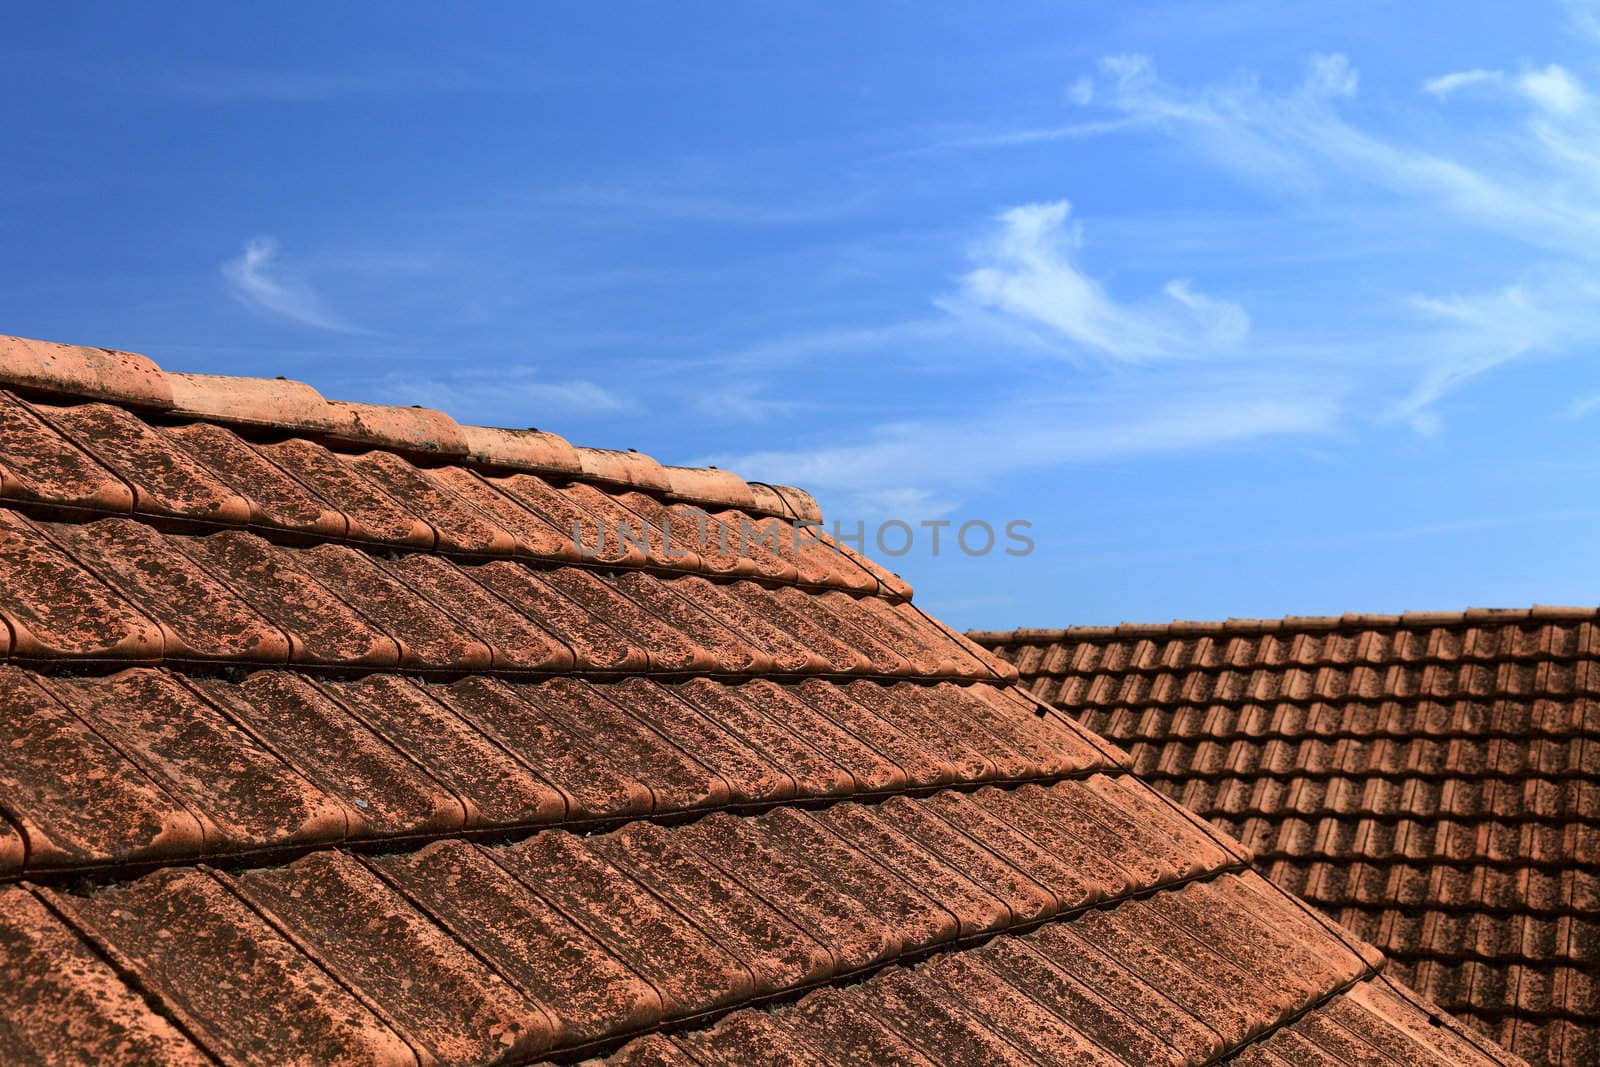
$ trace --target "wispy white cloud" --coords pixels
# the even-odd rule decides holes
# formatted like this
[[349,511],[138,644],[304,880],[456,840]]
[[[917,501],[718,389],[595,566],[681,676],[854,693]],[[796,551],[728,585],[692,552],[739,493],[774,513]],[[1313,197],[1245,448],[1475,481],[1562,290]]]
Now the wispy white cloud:
[[1424,92],[1442,98],[1462,89],[1487,83],[1497,83],[1503,80],[1503,72],[1497,70],[1471,69],[1452,72],[1426,80],[1422,87]]
[[[1426,141],[1373,132],[1346,119],[1340,103],[1359,92],[1359,75],[1342,55],[1313,56],[1300,84],[1285,91],[1271,91],[1252,78],[1198,87],[1171,86],[1142,56],[1113,56],[1101,62],[1092,98],[1113,113],[1149,124],[1205,153],[1224,168],[1319,204],[1336,195],[1351,203],[1407,204],[1418,222],[1485,230],[1528,247],[1534,258],[1517,266],[1514,278],[1479,292],[1464,294],[1395,293],[1392,301],[1410,312],[1410,322],[1357,340],[1379,351],[1404,348],[1408,355],[1390,365],[1369,366],[1367,373],[1384,380],[1407,368],[1416,376],[1390,409],[1423,433],[1438,429],[1437,401],[1473,379],[1516,358],[1570,353],[1600,341],[1600,275],[1594,264],[1600,245],[1600,105],[1572,72],[1554,64],[1514,74],[1479,68],[1446,73],[1423,84],[1424,91],[1443,100],[1473,86],[1519,101],[1525,109],[1494,135]],[[1357,190],[1376,194],[1379,201],[1358,199]]]
[[[988,130],[939,137],[925,144],[888,154],[890,158],[945,152],[974,151],[1040,145],[1078,140],[1119,132],[1144,124],[1144,119],[1130,117],[1104,120],[1088,120],[1070,123],[999,130]],[[1069,100],[1080,106],[1087,106],[1093,99],[1092,82],[1085,78],[1075,83],[1068,93]]]
[[1488,87],[1504,92],[1508,89],[1544,111],[1557,115],[1573,115],[1590,106],[1592,101],[1586,89],[1573,74],[1560,65],[1551,64],[1542,68],[1527,69],[1510,78],[1503,70],[1475,69],[1448,73],[1425,81],[1423,91],[1442,99],[1462,89],[1475,86]]
[[980,310],[1002,314],[1104,357],[1127,361],[1202,355],[1236,348],[1250,332],[1249,316],[1237,304],[1198,293],[1186,278],[1169,281],[1159,297],[1135,303],[1120,302],[1073,261],[1083,245],[1082,227],[1068,221],[1069,203],[1059,201],[1016,207],[999,216],[997,233],[979,251],[980,266],[964,276],[961,297]]
[[1314,56],[1300,85],[1276,93],[1252,78],[1192,88],[1165,83],[1146,56],[1115,56],[1102,61],[1094,99],[1115,113],[1144,122],[1188,142],[1219,165],[1276,190],[1321,195],[1337,185],[1343,190],[1373,189],[1420,202],[1430,214],[1445,211],[1457,222],[1556,251],[1595,258],[1600,246],[1600,183],[1593,181],[1594,150],[1584,151],[1582,133],[1592,131],[1594,102],[1574,77],[1555,66],[1504,79],[1492,71],[1462,71],[1440,77],[1438,96],[1471,83],[1505,82],[1535,107],[1522,124],[1493,138],[1466,139],[1432,146],[1367,131],[1344,118],[1337,105],[1360,88],[1357,73],[1344,56]]
[[[910,502],[923,512],[949,508],[948,493],[992,481],[997,454],[1011,471],[1054,467],[1064,464],[1195,450],[1266,436],[1317,434],[1332,431],[1340,420],[1341,399],[1331,389],[1314,390],[1291,383],[1244,379],[1220,383],[1189,379],[1140,384],[1130,390],[1051,390],[1049,394],[998,404],[957,419],[900,421],[880,424],[854,440],[831,445],[802,442],[791,448],[709,456],[700,460],[739,471],[743,476],[793,482],[831,493],[861,514],[878,517]],[[961,447],[958,443],[980,441],[984,447]]]
[[370,332],[355,325],[334,311],[323,297],[305,281],[284,268],[279,261],[277,242],[270,237],[258,237],[247,242],[240,256],[222,263],[221,272],[232,295],[247,307],[260,314],[331,332],[357,334]]
[[1563,115],[1571,115],[1588,104],[1588,95],[1576,78],[1561,66],[1552,64],[1541,69],[1524,72],[1517,80],[1518,89],[1528,98],[1548,111]]
[[1546,273],[1498,290],[1479,293],[1412,297],[1412,306],[1440,325],[1430,337],[1425,371],[1397,409],[1402,418],[1421,418],[1424,431],[1434,424],[1428,409],[1442,397],[1476,377],[1516,359],[1542,354],[1556,355],[1600,345],[1600,280],[1585,272],[1568,269]]

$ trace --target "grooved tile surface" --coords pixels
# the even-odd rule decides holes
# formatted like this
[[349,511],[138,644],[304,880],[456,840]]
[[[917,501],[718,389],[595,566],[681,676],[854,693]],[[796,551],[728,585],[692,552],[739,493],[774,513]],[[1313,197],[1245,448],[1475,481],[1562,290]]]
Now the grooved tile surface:
[[[1134,770],[1158,789],[1249,846],[1259,869],[1391,956],[1396,976],[1534,1063],[1585,1063],[1600,1051],[1600,1005],[1591,976],[1600,966],[1596,911],[1600,863],[1600,613],[1583,607],[1200,623],[970,635],[1018,670],[1024,684],[1066,716],[1128,750]],[[1298,1033],[1284,1043],[1318,1040],[1316,1033]]]
[[[633,1064],[1193,1064],[1312,1048],[1356,1062],[1517,1063],[1509,1054],[1476,1052],[1451,1022],[1382,983],[1383,958],[1249,870],[1242,848],[1131,776],[1127,756],[1075,722],[1037,714],[1009,666],[912,606],[909,585],[816,529],[821,513],[804,491],[568,443],[552,433],[461,426],[442,412],[329,401],[299,382],[167,374],[137,355],[0,337],[0,1062],[26,1064],[524,1064],[605,1058]],[[1484,952],[1590,952],[1594,930],[1576,921],[1474,933]],[[1587,757],[1549,745],[1527,755],[1557,786],[1519,796],[1530,811],[1571,803]],[[1593,885],[1512,883],[1484,877],[1463,884],[1485,900],[1528,892],[1593,909]],[[1574,968],[1519,979],[1502,996],[1593,997],[1588,977]],[[1504,746],[1458,751],[1448,730],[1421,760],[1465,760],[1498,782],[1517,760]],[[1453,811],[1474,800],[1459,789],[1434,800]],[[1490,835],[1492,855],[1522,845]]]

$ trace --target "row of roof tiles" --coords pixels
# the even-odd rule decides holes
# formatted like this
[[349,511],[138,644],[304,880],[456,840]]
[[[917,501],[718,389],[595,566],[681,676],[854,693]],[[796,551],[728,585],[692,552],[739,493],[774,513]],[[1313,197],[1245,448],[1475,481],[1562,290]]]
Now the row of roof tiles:
[[[604,1062],[611,1067],[740,1067],[757,1061],[781,1067],[808,1067],[867,1062],[924,1067],[953,1062],[1011,1065],[1102,1062],[1101,1048],[1115,1049],[1119,1064],[1171,1065],[1197,1062],[1186,1054],[1184,1007],[1116,997],[1118,970],[1087,941],[1074,937],[1070,928],[1064,931],[1051,928],[1025,938],[998,940],[973,953],[934,960],[909,973],[889,972],[859,987],[813,992],[795,1005],[776,1010],[738,1012],[704,1032],[641,1039]],[[1408,993],[1380,980],[1359,983],[1239,1051],[1226,1062],[1253,1067],[1446,1067],[1487,1061],[1479,1041],[1439,1023],[1435,1012]],[[1161,1038],[1164,1027],[1179,1027],[1176,1037]],[[1085,1050],[1086,1038],[1101,1043]]]
[[[1600,822],[1590,814],[1600,799],[1593,775],[1556,780],[1519,776],[1504,778],[1441,778],[1381,775],[1370,777],[1345,776],[1325,777],[1284,776],[1195,778],[1183,774],[1173,786],[1175,798],[1189,808],[1228,818],[1259,816],[1278,818],[1333,816],[1389,821],[1408,820],[1426,824],[1436,819],[1491,820],[1501,824],[1541,821],[1565,825]],[[1151,781],[1162,781],[1160,769],[1141,775]]]
[[746,482],[733,474],[713,468],[668,467],[640,453],[574,447],[557,435],[535,430],[510,430],[460,425],[443,413],[429,409],[327,401],[309,385],[284,379],[244,378],[164,372],[144,356],[135,353],[0,336],[0,384],[33,394],[100,400],[154,414],[261,429],[362,447],[462,459],[485,466],[593,481],[707,505],[751,510],[770,515],[820,521],[820,513],[810,495],[791,487]]
[[582,481],[558,485],[536,474],[475,469],[460,463],[424,466],[389,451],[339,452],[302,437],[250,441],[227,428],[207,423],[152,424],[121,408],[94,403],[65,406],[26,402],[0,391],[0,500],[45,514],[133,514],[152,521],[210,528],[248,526],[278,540],[346,541],[393,550],[504,558],[519,556],[553,562],[680,571],[825,587],[910,599],[910,588],[898,578],[818,530],[721,502],[666,502],[636,488],[606,490]]
[[1468,961],[1459,963],[1422,959],[1391,965],[1394,979],[1416,989],[1430,989],[1429,999],[1471,1023],[1480,1032],[1533,1063],[1577,1067],[1600,1062],[1600,1045],[1587,1019],[1548,1014],[1550,1004],[1588,1003],[1592,1015],[1595,1005],[1592,969],[1542,967],[1496,961]]
[[1397,614],[1349,613],[1338,616],[1289,616],[1278,618],[1231,618],[1223,620],[1174,620],[1168,623],[1125,622],[1114,626],[1085,625],[1056,628],[1019,628],[1011,630],[972,630],[972,637],[987,645],[1053,644],[1081,640],[1103,641],[1109,638],[1152,638],[1208,635],[1261,634],[1368,630],[1385,631],[1463,626],[1476,623],[1568,622],[1600,619],[1600,609],[1589,606],[1535,605],[1530,608],[1470,608],[1460,611],[1416,611]]
[[[1593,1062],[1600,1048],[1585,1021],[1600,1009],[1600,987],[1592,967],[1577,959],[1567,940],[1573,933],[1562,924],[1518,914],[1496,915],[1482,911],[1432,910],[1420,907],[1370,910],[1346,907],[1335,912],[1343,926],[1403,960],[1392,966],[1392,974],[1446,1009],[1471,1019],[1501,1044],[1535,1061],[1582,1065]],[[1461,946],[1440,952],[1439,945]]]
[[429,684],[384,674],[344,682],[267,669],[236,682],[137,667],[108,678],[47,677],[13,667],[0,667],[0,818],[0,876],[244,856],[341,842],[442,836],[467,831],[509,831],[854,796],[876,796],[948,785],[1047,779],[1107,769],[1120,754],[1057,720],[1035,716],[1015,692],[985,686],[806,682],[785,685],[762,679],[734,684],[698,679],[666,684],[635,677],[603,684],[562,677],[529,684],[473,676],[450,684]]
[[973,631],[974,640],[997,650],[1027,674],[1058,675],[1099,672],[1140,673],[1179,670],[1298,666],[1303,667],[1472,662],[1538,659],[1570,659],[1600,652],[1600,634],[1591,609],[1572,609],[1584,612],[1584,621],[1539,619],[1493,624],[1420,626],[1414,628],[1299,631],[1288,629],[1260,634],[1097,638],[1072,636],[1056,641],[1015,640],[1011,634]]
[[1188,742],[1316,738],[1330,740],[1346,737],[1377,739],[1523,738],[1531,742],[1600,734],[1596,701],[1584,699],[1498,699],[1491,701],[1465,700],[1367,703],[1363,701],[1229,705],[1221,704],[1134,708],[1117,706],[1079,709],[1076,716],[1089,728],[1111,737],[1154,742]]
[[1119,706],[1381,700],[1445,700],[1457,698],[1600,696],[1600,660],[1585,659],[1572,661],[1502,662],[1495,664],[1448,664],[1302,668],[1142,673],[1107,672],[1031,679],[1031,687],[1041,698],[1064,707]]
[[1280,815],[1235,817],[1214,814],[1211,821],[1252,848],[1263,863],[1282,856],[1301,861],[1323,858],[1354,859],[1377,863],[1430,863],[1443,870],[1450,864],[1465,867],[1489,865],[1517,870],[1536,865],[1554,871],[1577,868],[1591,875],[1600,873],[1600,827],[1575,824],[1477,822],[1449,819],[1388,821],[1366,818],[1304,818]]
[[51,524],[0,507],[0,657],[31,660],[86,659],[143,662],[181,660],[443,670],[872,674],[988,678],[1009,674],[1009,668],[906,602],[830,589],[813,595],[790,587],[633,571],[609,573],[574,566],[536,567],[521,559],[470,563],[423,553],[375,554],[344,545],[280,546],[240,530],[196,535],[163,532],[130,518]]
[[[1553,867],[1432,864],[1428,859],[1388,862],[1357,855],[1323,859],[1277,858],[1261,865],[1278,884],[1302,897],[1339,910],[1350,908],[1371,912],[1393,909],[1417,913],[1427,910],[1474,910],[1505,915],[1515,914],[1546,921],[1561,917],[1600,913],[1600,872],[1569,867]],[[1455,946],[1436,946],[1441,957],[1455,953]]]
[[[1188,995],[1219,1053],[1369,971],[1379,957],[1342,944],[1259,878],[1224,878],[1135,903],[1132,895],[1228,869],[1234,858],[1176,808],[1164,807],[1133,780],[1099,776],[1085,781],[895,799],[880,805],[837,804],[812,813],[784,807],[752,819],[720,814],[670,829],[643,823],[588,838],[548,830],[509,847],[442,841],[417,851],[366,857],[324,850],[289,865],[228,874],[207,869],[166,869],[122,885],[87,889],[1,888],[0,937],[22,947],[0,978],[15,1009],[0,1039],[28,1045],[53,1040],[65,1003],[82,1037],[133,1059],[130,1042],[177,1040],[168,1019],[209,1053],[229,1062],[492,1062],[590,1043],[875,968],[946,945],[1055,919],[1154,982],[1141,999]],[[1270,980],[1223,994],[1187,969],[1198,963]],[[155,1015],[80,946],[86,940],[162,1010]],[[27,951],[52,940],[53,952]]]
[[[1510,780],[1535,775],[1545,778],[1596,775],[1600,760],[1593,736],[1542,738],[1529,742],[1510,737],[1492,738],[1455,737],[1402,739],[1381,735],[1375,738],[1271,738],[1260,741],[1247,740],[1151,743],[1121,737],[1115,738],[1128,748],[1138,773],[1155,777],[1220,779],[1237,777],[1320,778],[1383,776],[1441,779],[1496,778]],[[1414,812],[1423,818],[1439,809],[1424,807]],[[1420,793],[1414,798],[1425,803],[1434,798]],[[1522,780],[1516,781],[1517,795],[1524,795]]]

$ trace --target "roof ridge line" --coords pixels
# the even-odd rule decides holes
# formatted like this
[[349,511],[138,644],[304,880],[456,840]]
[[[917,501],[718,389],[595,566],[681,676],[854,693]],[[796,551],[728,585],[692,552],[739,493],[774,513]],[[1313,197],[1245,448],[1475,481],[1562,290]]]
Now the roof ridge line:
[[1075,639],[1171,636],[1176,637],[1222,634],[1258,634],[1278,632],[1339,631],[1374,629],[1412,629],[1478,623],[1501,623],[1531,621],[1586,621],[1600,618],[1600,607],[1535,604],[1528,608],[1469,608],[1459,611],[1413,611],[1397,614],[1349,613],[1337,616],[1287,616],[1280,618],[1232,618],[1208,621],[1176,620],[1165,623],[1123,623],[1116,625],[1079,625],[1062,628],[1019,628],[1011,630],[968,630],[965,635],[981,644],[1046,643]]
[[313,386],[286,378],[245,377],[164,371],[150,358],[133,352],[0,335],[0,387],[53,397],[106,402],[166,415],[261,429],[279,430],[332,442],[424,455],[446,456],[485,466],[587,481],[653,493],[684,502],[755,511],[772,516],[821,523],[822,515],[814,496],[796,487],[745,480],[720,468],[665,465],[639,451],[576,447],[557,434],[535,428],[513,429],[458,424],[449,414],[420,406],[387,405],[325,399]]

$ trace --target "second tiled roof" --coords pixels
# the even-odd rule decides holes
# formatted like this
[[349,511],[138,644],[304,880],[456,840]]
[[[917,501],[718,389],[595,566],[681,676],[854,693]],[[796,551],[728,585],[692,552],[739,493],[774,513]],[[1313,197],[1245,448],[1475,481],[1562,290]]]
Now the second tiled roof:
[[1129,750],[1137,773],[1251,846],[1261,870],[1383,948],[1399,963],[1398,975],[1537,1063],[1579,1064],[1600,1057],[1600,773],[1600,615],[1593,608],[1532,609],[1105,627],[969,635],[1015,665],[1033,692]]

